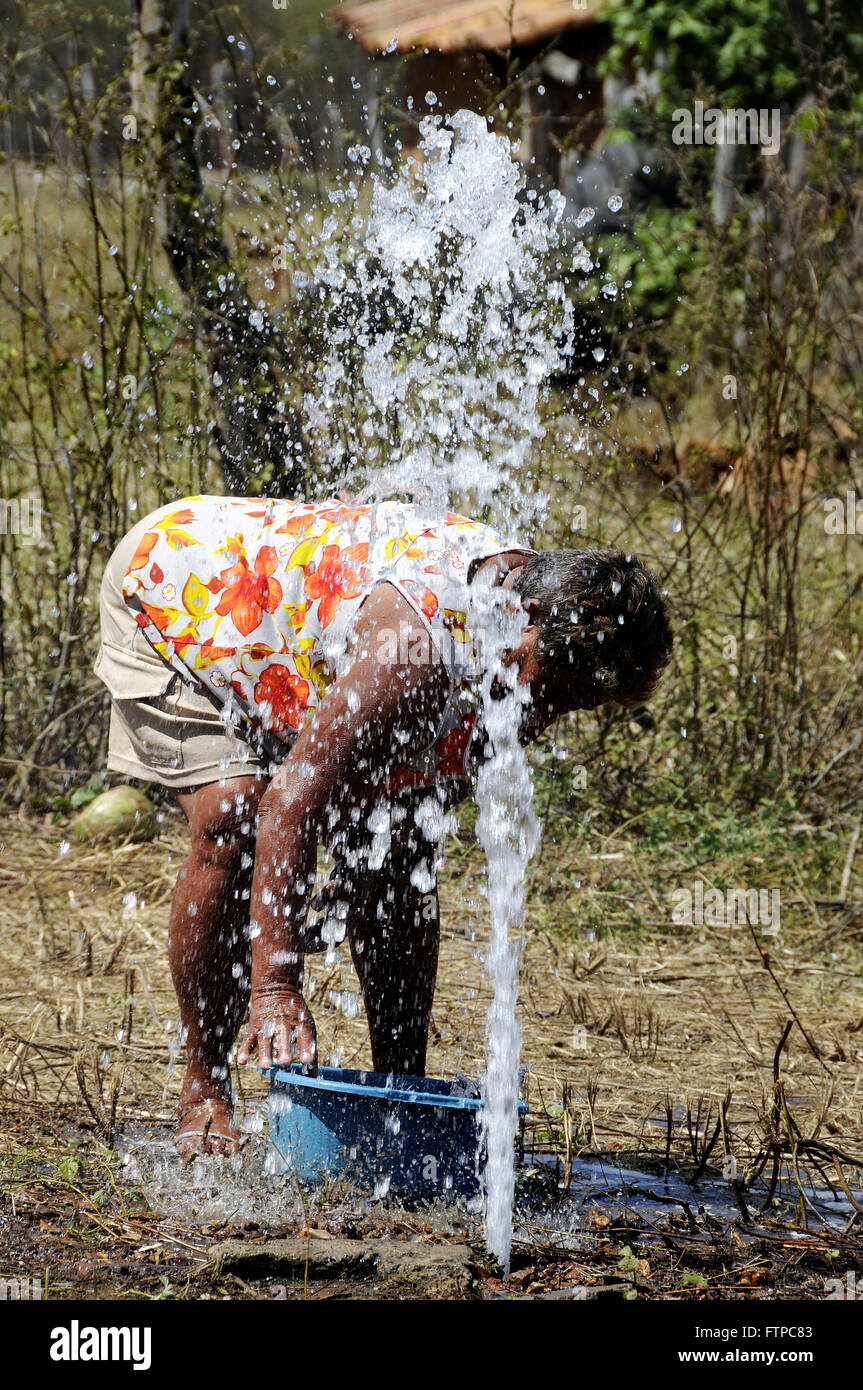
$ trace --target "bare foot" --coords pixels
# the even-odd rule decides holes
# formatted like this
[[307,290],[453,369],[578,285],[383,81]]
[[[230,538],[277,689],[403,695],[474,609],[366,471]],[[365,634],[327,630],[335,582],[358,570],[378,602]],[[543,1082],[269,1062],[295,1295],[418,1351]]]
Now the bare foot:
[[183,1158],[191,1158],[199,1154],[233,1157],[238,1156],[243,1140],[240,1132],[232,1123],[230,1104],[225,1099],[209,1098],[181,1105],[179,1122],[175,1143],[176,1150]]

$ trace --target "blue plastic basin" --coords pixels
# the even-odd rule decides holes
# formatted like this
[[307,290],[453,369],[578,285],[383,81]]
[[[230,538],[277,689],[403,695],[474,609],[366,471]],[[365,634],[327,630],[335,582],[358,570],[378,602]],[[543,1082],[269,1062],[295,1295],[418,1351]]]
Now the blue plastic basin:
[[[451,1196],[476,1197],[482,1193],[485,1156],[480,1127],[483,1100],[454,1093],[451,1081],[319,1067],[316,1077],[304,1075],[301,1065],[270,1069],[270,1170],[290,1172],[303,1182],[316,1183],[335,1178],[384,1194],[441,1199]],[[527,1113],[527,1105],[519,1103],[520,1114]]]

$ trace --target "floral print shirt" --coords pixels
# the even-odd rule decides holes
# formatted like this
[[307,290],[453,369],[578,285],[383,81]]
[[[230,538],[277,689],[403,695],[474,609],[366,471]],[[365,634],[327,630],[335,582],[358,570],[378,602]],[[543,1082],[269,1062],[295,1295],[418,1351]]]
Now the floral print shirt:
[[264,747],[285,754],[338,674],[345,655],[351,624],[365,598],[379,582],[392,582],[418,614],[451,676],[451,691],[444,717],[433,744],[397,774],[397,786],[421,784],[436,775],[463,775],[475,720],[478,655],[471,630],[468,582],[470,562],[516,548],[484,525],[453,513],[433,517],[418,506],[393,502],[351,507],[337,500],[305,504],[284,500],[204,496],[187,498],[151,514],[123,582],[124,598],[155,650],[186,678],[200,683],[245,726],[265,733]]

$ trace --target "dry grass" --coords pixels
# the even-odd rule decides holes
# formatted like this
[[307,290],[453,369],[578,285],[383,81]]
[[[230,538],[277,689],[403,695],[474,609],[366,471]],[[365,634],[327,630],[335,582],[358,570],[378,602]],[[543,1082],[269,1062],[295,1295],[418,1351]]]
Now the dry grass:
[[[542,911],[543,886],[535,882],[528,915],[519,1009],[535,1140],[564,1154],[591,1148],[699,1168],[732,1153],[742,1171],[814,1136],[828,1148],[819,1157],[832,1173],[832,1149],[859,1163],[863,1086],[863,999],[860,938],[853,913],[838,936],[811,901],[783,907],[783,938],[767,961],[747,928],[686,928],[659,921],[642,930],[627,929],[625,903],[597,941],[586,941],[576,922],[594,917],[604,881],[586,873],[582,890],[556,893],[558,932],[530,928]],[[167,917],[175,875],[186,848],[182,822],[167,814],[159,841],[97,849],[63,846],[63,828],[11,818],[3,822],[3,866],[0,872],[0,930],[5,966],[0,994],[0,1093],[9,1101],[42,1107],[74,1105],[108,1142],[117,1123],[170,1119],[181,1076],[176,1007],[166,960]],[[488,991],[482,960],[484,937],[480,854],[466,834],[453,843],[442,887],[443,942],[428,1069],[433,1076],[481,1070]],[[350,958],[344,948],[329,966],[324,955],[308,959],[308,995],[318,1022],[321,1060],[355,1068],[371,1065],[365,1023]],[[264,1097],[263,1080],[247,1070],[236,1078],[248,1106]],[[781,1051],[781,1106],[774,1085],[778,1046],[791,1016],[797,1019]],[[630,857],[633,848],[621,840],[606,850],[614,856]]]

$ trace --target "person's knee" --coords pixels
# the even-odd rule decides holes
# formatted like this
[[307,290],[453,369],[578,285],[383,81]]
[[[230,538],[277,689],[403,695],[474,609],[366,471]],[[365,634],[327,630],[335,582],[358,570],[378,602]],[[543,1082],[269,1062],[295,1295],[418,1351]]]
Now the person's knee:
[[242,876],[251,877],[255,844],[253,831],[247,836],[237,833],[220,834],[214,830],[204,828],[193,834],[191,849],[188,862],[190,868],[197,871],[217,871],[238,879]]
[[189,866],[201,870],[217,870],[239,876],[246,874],[250,878],[254,857],[257,812],[266,784],[254,779],[237,779],[223,785],[208,784],[186,798],[180,798],[189,822],[192,841]]

